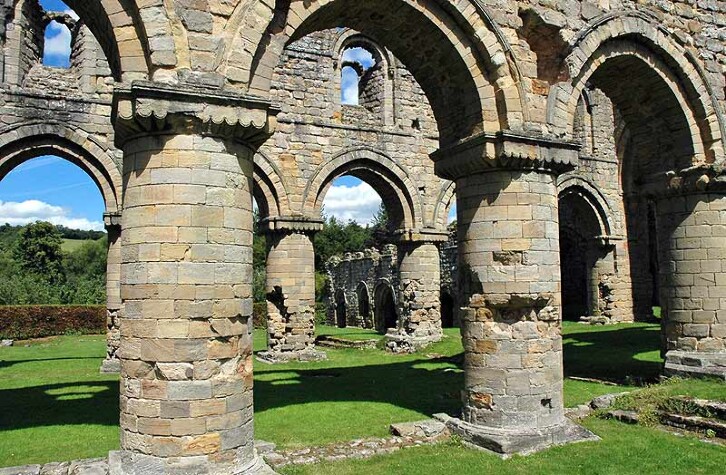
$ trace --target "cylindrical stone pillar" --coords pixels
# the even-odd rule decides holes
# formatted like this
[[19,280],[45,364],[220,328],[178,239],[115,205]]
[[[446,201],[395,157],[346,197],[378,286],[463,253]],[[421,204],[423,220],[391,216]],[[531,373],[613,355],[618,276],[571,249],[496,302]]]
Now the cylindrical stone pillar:
[[501,453],[525,452],[590,436],[585,430],[566,422],[563,407],[563,377],[560,308],[560,277],[558,205],[554,174],[543,170],[493,170],[457,180],[457,203],[459,247],[459,283],[461,295],[462,334],[465,351],[465,388],[463,392],[463,420],[450,423],[453,429],[472,442]]
[[325,353],[315,350],[315,255],[313,247],[312,233],[277,230],[267,233],[267,246],[268,252],[266,274],[267,318],[267,331],[268,351],[258,354],[259,359],[268,362],[282,362],[294,360],[309,361],[325,359]]
[[120,226],[108,223],[106,227],[108,240],[107,259],[106,284],[107,306],[107,350],[106,357],[103,362],[101,368],[101,373],[118,373],[120,370],[120,363],[117,354],[120,343],[120,322],[121,294],[120,290],[121,256]]
[[659,242],[662,315],[666,356],[665,375],[699,376],[708,375],[726,379],[726,263],[726,195],[705,192],[681,196],[669,196],[657,200],[657,221]]
[[398,253],[399,287],[398,291],[399,323],[398,328],[394,331],[390,331],[386,336],[388,349],[395,352],[404,352],[415,351],[441,339],[442,335],[440,295],[440,257],[438,247],[434,242],[403,242],[398,245]]
[[129,139],[124,146],[124,198],[121,289],[124,303],[121,348],[121,451],[110,455],[110,468],[113,475],[190,473],[221,474],[251,473],[259,465],[253,449],[252,362],[252,206],[251,181],[253,166],[250,150],[229,141],[197,135],[152,135]]
[[589,316],[597,317],[601,316],[599,297],[600,275],[600,258],[601,250],[598,242],[589,242],[587,259],[588,265],[588,306]]

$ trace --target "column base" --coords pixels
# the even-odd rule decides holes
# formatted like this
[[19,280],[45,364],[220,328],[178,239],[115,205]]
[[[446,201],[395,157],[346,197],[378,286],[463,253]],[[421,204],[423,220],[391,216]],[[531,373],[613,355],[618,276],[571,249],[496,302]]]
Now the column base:
[[599,441],[599,437],[585,428],[567,419],[557,426],[535,430],[499,429],[474,425],[457,418],[452,418],[445,415],[436,415],[436,417],[444,422],[452,433],[460,436],[465,443],[476,448],[493,452],[505,458],[515,454],[526,455],[555,446],[578,442]]
[[386,350],[395,353],[413,353],[441,340],[442,335],[414,336],[403,333],[393,330],[385,335],[385,346]]
[[294,351],[266,351],[257,353],[256,358],[259,362],[270,364],[281,364],[293,362],[311,362],[327,360],[327,355],[325,352],[312,348],[307,348],[309,349]]
[[100,369],[100,373],[105,374],[111,374],[120,373],[121,369],[121,364],[119,359],[115,358],[110,359],[106,358],[102,363]]
[[691,377],[714,377],[726,381],[726,352],[718,352],[712,353],[672,350],[667,352],[664,367],[664,375],[668,377],[672,376]]
[[191,474],[218,475],[276,475],[275,471],[271,469],[261,457],[255,456],[253,460],[245,462],[240,460],[220,463],[212,460],[207,456],[177,457],[162,458],[126,451],[111,451],[109,455],[109,475],[168,475]]

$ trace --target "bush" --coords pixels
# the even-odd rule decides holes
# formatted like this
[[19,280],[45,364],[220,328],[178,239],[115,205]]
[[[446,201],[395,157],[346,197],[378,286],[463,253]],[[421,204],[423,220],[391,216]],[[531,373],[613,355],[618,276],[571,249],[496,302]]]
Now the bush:
[[68,334],[95,334],[106,333],[106,308],[102,306],[0,306],[0,339],[26,339]]
[[253,324],[254,328],[267,328],[267,302],[257,302],[253,304]]

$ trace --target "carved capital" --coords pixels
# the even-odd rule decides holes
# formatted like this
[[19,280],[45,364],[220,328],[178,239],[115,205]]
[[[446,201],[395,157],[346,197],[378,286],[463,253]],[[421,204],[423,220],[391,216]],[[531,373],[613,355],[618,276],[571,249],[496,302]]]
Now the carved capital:
[[396,244],[422,244],[427,243],[438,244],[449,241],[449,231],[436,229],[402,229],[391,232],[390,241]]
[[285,217],[273,217],[262,219],[259,224],[259,228],[263,233],[270,234],[280,233],[283,234],[301,233],[306,234],[313,234],[323,230],[324,223],[323,220],[299,216],[289,216]]
[[484,133],[472,137],[444,149],[440,149],[430,155],[435,163],[435,173],[445,179],[454,180],[474,174],[503,170],[527,171],[532,170],[555,174],[559,174],[572,170],[576,167],[580,145],[576,143],[563,141],[540,136],[519,134],[503,130],[494,134]]
[[272,134],[276,126],[276,116],[280,109],[264,99],[232,92],[184,86],[160,84],[144,81],[136,81],[129,85],[123,85],[115,88],[112,115],[116,131],[116,145],[121,148],[128,139],[141,134],[192,133],[220,137],[241,142],[255,146],[260,144]]
[[120,212],[113,213],[104,213],[103,218],[105,227],[108,231],[109,228],[119,228],[121,225],[121,217],[122,217]]
[[639,186],[639,193],[655,198],[665,198],[678,195],[709,193],[726,194],[726,170],[718,166],[705,164],[677,171],[670,171],[646,177]]

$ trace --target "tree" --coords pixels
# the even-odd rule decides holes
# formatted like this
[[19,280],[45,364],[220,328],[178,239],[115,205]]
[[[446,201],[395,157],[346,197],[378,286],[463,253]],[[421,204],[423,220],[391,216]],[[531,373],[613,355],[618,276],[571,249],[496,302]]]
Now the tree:
[[15,256],[21,268],[28,272],[42,277],[51,282],[56,282],[62,279],[63,273],[63,267],[62,238],[55,226],[47,222],[39,221],[28,225],[21,229],[14,251]]

